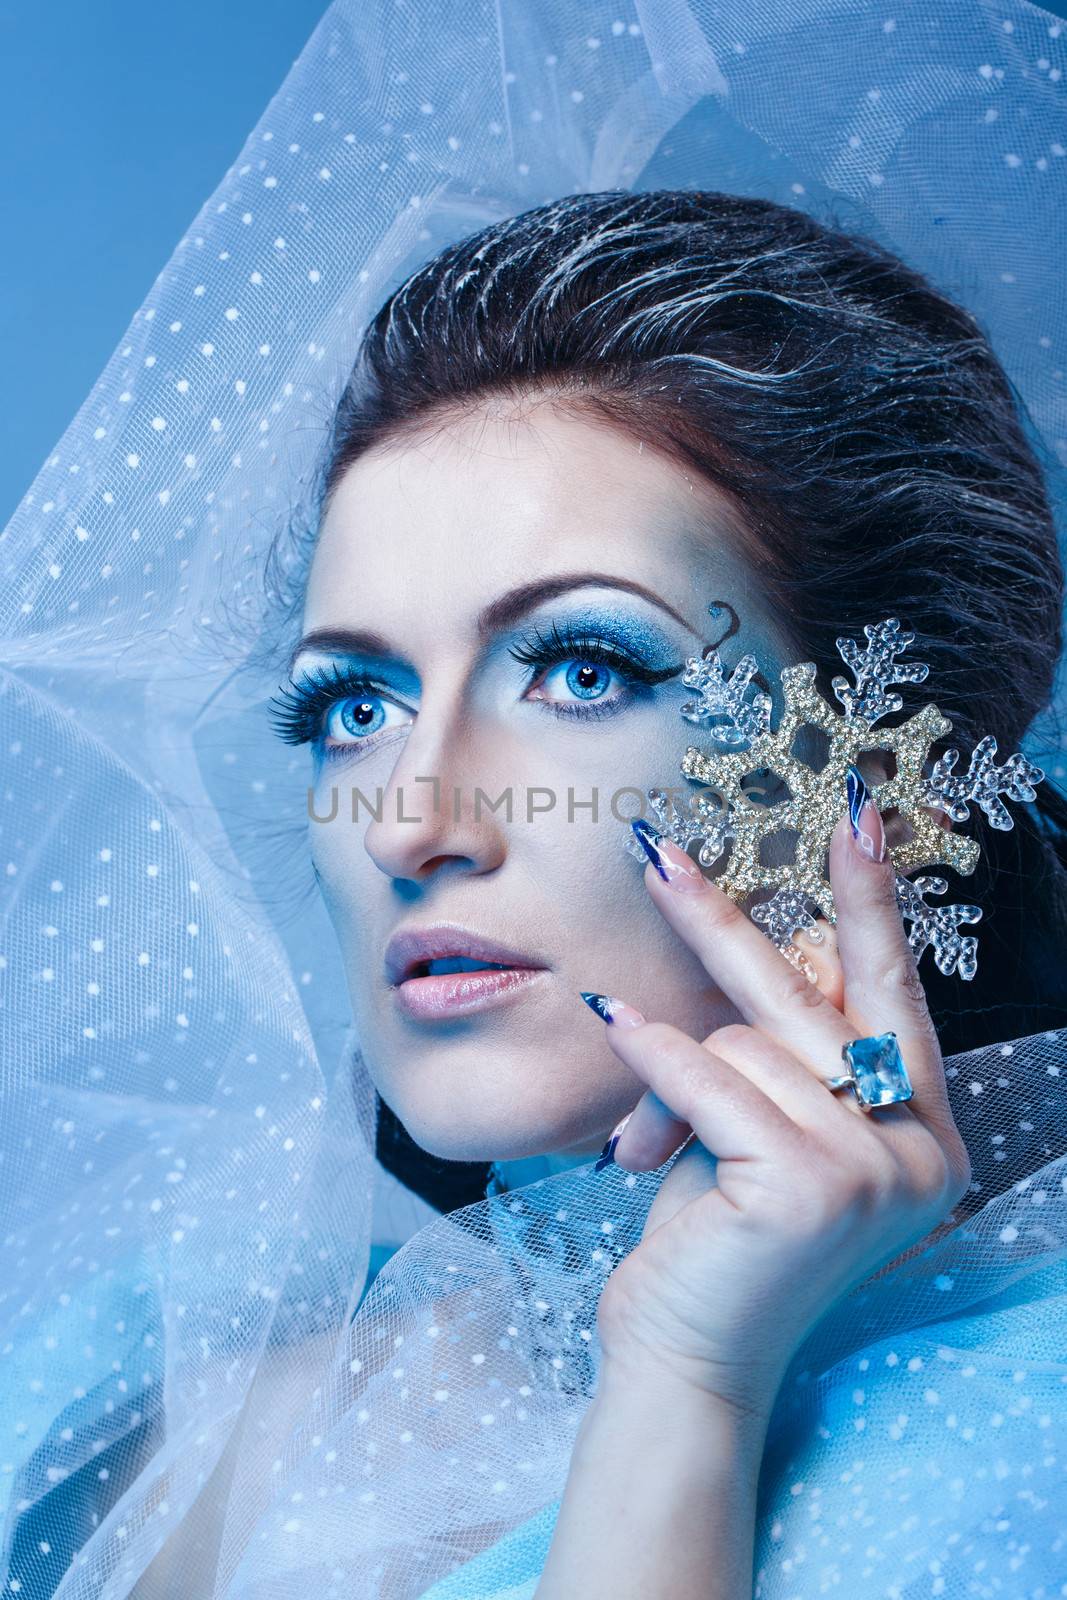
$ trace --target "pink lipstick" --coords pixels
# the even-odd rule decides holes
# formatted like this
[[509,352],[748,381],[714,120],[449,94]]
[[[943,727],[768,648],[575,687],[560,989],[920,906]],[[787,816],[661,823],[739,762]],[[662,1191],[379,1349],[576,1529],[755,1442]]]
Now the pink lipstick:
[[504,943],[455,924],[440,923],[427,928],[398,930],[390,939],[385,953],[385,978],[395,994],[398,1006],[409,1017],[419,1020],[446,1020],[493,1006],[510,1003],[539,982],[550,969],[539,955],[518,951]]

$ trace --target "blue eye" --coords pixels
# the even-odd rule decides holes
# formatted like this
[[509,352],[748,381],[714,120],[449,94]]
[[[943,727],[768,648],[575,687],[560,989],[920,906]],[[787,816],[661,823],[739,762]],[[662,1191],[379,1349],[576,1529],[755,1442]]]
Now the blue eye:
[[311,743],[326,757],[352,751],[360,743],[370,744],[375,734],[407,725],[413,720],[414,712],[396,702],[380,685],[333,662],[329,668],[317,667],[289,685],[271,703],[271,717],[279,737],[291,744]]
[[[682,673],[684,662],[656,665],[593,632],[553,626],[547,635],[538,631],[508,652],[513,658],[533,669],[522,698],[539,702],[555,716],[591,718],[619,713],[650,695],[655,687]],[[377,748],[377,735],[387,736],[415,721],[416,711],[394,699],[391,687],[337,661],[327,666],[315,666],[289,682],[270,703],[270,716],[279,737],[292,745],[310,744],[321,758],[344,757]]]
[[[577,698],[583,700],[595,700],[604,696],[616,674],[601,662],[578,659],[552,667],[545,675],[540,687],[546,691],[555,679],[563,678],[563,687]],[[546,694],[543,698],[555,698]]]
[[402,709],[373,692],[359,697],[350,697],[337,702],[327,710],[324,720],[324,734],[327,742],[334,745],[355,742],[379,731],[387,724],[387,716],[390,711],[398,712]]
[[553,624],[547,634],[538,631],[509,650],[513,658],[533,669],[534,675],[523,698],[541,702],[557,716],[592,717],[616,713],[649,694],[654,687],[681,673],[684,663],[654,666],[604,638]]

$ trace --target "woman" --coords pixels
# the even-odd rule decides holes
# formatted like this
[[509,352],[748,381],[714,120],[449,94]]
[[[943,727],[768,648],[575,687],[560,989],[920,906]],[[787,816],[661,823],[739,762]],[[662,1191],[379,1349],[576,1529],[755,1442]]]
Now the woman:
[[[1046,953],[1063,949],[1062,801],[1041,791],[1058,832],[989,830],[985,887],[1000,936],[971,985],[926,979],[942,1014],[935,1029],[897,906],[886,830],[860,773],[840,792],[829,868],[840,916],[810,951],[814,988],[674,841],[646,827],[645,895],[638,895],[611,828],[584,827],[574,806],[525,815],[525,794],[607,796],[625,779],[646,790],[669,768],[683,660],[701,634],[701,597],[719,595],[741,621],[732,646],[778,669],[800,655],[831,665],[830,637],[895,608],[920,621],[944,707],[973,744],[988,723],[1006,750],[1047,700],[1059,643],[1060,565],[1042,483],[999,367],[968,317],[887,254],[773,204],[714,193],[569,196],[460,241],[401,286],[376,315],[337,418],[281,733],[313,749],[315,869],[340,937],[363,1060],[381,1095],[416,1145],[453,1160],[551,1153],[587,1161],[622,1116],[602,1154],[628,1170],[656,1169],[696,1130],[656,1197],[641,1243],[615,1271],[598,1300],[601,1382],[581,1430],[538,1594],[749,1594],[756,1490],[768,1419],[785,1369],[806,1333],[840,1295],[946,1221],[979,1211],[991,1177],[976,1148],[974,1172],[949,1104],[941,1055],[1065,1024],[1067,994]],[[862,1119],[820,1083],[848,1038],[894,1029],[916,1083],[916,1109]],[[575,1013],[580,990],[595,1003],[610,1025],[596,1041]],[[1004,681],[1022,640],[1033,689]],[[599,1514],[623,1514],[606,1548]]]
[[[1001,346],[1050,441],[1060,412],[1043,364],[1057,360],[1000,276],[1043,258],[1000,159],[956,139],[1014,47],[964,13],[939,41],[837,15],[817,31],[727,7],[575,27],[549,6],[502,21],[510,162],[531,191],[486,228],[485,182],[504,123],[444,92],[487,55],[481,20],[370,22],[336,7],[134,330],[77,453],[58,450],[13,532],[11,796],[20,817],[9,938],[16,1088],[5,1122],[18,1202],[6,1240],[12,1382],[5,1552],[14,1593],[412,1596],[721,1593],[1039,1592],[1058,1580],[1063,1284],[1062,808],[1048,779],[1007,830],[971,821],[983,855],[966,892],[984,911],[977,976],[967,983],[908,952],[883,849],[905,850],[907,821],[871,803],[892,773],[875,743],[832,798],[835,927],[796,942],[807,977],[656,829],[640,883],[611,800],[676,779],[685,658],[716,644],[730,669],[751,649],[769,690],[796,660],[837,670],[836,640],[897,614],[918,634],[934,697],[966,752],[991,732],[1007,757],[1048,703],[1059,642],[1060,575],[1049,490],[1008,381],[974,317],[886,249],[787,206],[710,187],[716,169],[747,186],[689,110],[738,115],[756,84],[778,150],[804,151],[804,117],[850,105],[857,59],[871,67],[859,118],[825,136],[809,175],[848,195],[847,151],[873,143],[890,178],[871,195],[908,199],[900,234],[994,262]],[[914,1099],[859,1118],[855,1095],[828,1088],[847,1041],[896,1032]],[[391,1256],[356,1310],[383,1197],[373,1156],[439,1213]],[[297,482],[312,485],[304,539],[275,541],[267,571],[284,606],[276,632],[255,597],[264,540]],[[291,668],[272,708],[282,739],[315,746],[304,838],[277,821],[304,805],[304,752],[263,748],[263,679],[279,679],[275,640]],[[308,847],[335,939],[312,901],[292,917],[288,894]],[[419,162],[470,181],[464,199],[426,179],[438,205],[406,192]],[[915,189],[909,137],[934,106],[927,189]],[[39,772],[83,804],[42,813]],[[825,93],[787,95],[801,51]],[[352,1020],[332,1082],[316,1056]],[[42,549],[39,524],[59,503],[65,542]],[[425,971],[440,961],[508,968],[498,977]],[[309,416],[338,394],[322,455]],[[1032,7],[1008,19],[1034,54]],[[398,103],[343,98],[364,80]],[[347,332],[370,322],[354,372]],[[621,183],[592,183],[616,151]],[[956,51],[991,71],[957,78]],[[1027,129],[1058,126],[1042,100]],[[303,175],[277,185],[283,151]],[[789,773],[760,785],[772,807]]]

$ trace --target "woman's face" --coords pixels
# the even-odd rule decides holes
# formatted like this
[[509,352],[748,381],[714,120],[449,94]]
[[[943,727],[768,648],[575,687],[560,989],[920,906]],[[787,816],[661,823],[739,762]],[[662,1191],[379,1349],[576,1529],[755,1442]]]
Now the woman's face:
[[[735,1013],[652,905],[624,839],[649,787],[691,788],[678,773],[683,750],[700,735],[680,716],[684,659],[726,631],[706,606],[725,599],[743,620],[734,648],[751,650],[771,670],[787,650],[737,553],[737,526],[729,501],[662,455],[601,424],[562,416],[545,401],[525,413],[485,407],[436,431],[367,452],[347,471],[324,519],[309,579],[295,683],[314,673],[326,688],[306,709],[315,762],[315,818],[309,825],[315,871],[341,942],[360,1048],[377,1088],[421,1147],[452,1160],[507,1160],[542,1152],[594,1153],[643,1090],[604,1042],[603,1025],[580,1000],[580,990],[606,991],[702,1037]],[[442,948],[512,967],[501,975],[449,977],[423,963]]]

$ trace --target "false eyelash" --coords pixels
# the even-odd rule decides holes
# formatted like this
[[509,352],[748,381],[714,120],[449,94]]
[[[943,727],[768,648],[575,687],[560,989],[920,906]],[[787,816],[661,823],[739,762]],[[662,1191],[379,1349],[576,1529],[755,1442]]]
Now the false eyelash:
[[391,695],[392,691],[386,685],[334,662],[328,667],[318,666],[306,672],[299,681],[293,681],[269,702],[269,716],[274,732],[285,742],[295,745],[313,742],[322,736],[324,714],[340,698],[355,698],[375,694]]
[[679,674],[685,663],[658,669],[652,668],[629,654],[597,637],[574,633],[553,623],[547,634],[535,629],[521,644],[510,647],[508,653],[516,660],[539,670],[572,659],[602,663],[615,669],[627,682],[657,685]]

